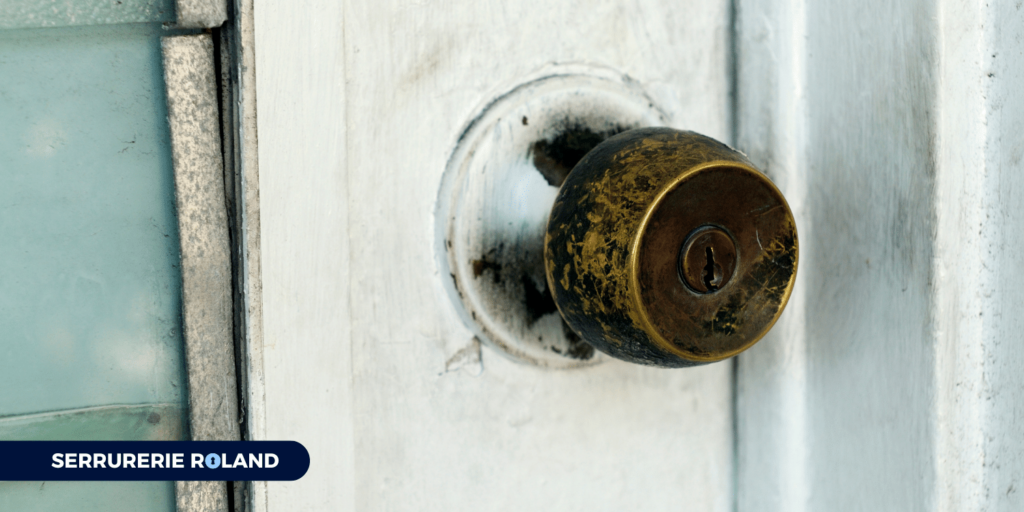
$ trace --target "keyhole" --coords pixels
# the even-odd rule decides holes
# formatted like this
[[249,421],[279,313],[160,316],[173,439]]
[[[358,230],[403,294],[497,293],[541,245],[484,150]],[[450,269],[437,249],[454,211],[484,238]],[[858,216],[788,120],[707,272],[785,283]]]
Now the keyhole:
[[717,290],[716,267],[714,260],[714,254],[711,247],[706,247],[706,254],[707,264],[703,269],[704,273],[703,280],[706,287],[709,292],[712,291]]
[[680,279],[695,293],[703,294],[716,292],[726,286],[735,271],[737,256],[735,245],[727,232],[715,226],[707,226],[694,231],[688,237],[680,251],[680,256],[677,265]]

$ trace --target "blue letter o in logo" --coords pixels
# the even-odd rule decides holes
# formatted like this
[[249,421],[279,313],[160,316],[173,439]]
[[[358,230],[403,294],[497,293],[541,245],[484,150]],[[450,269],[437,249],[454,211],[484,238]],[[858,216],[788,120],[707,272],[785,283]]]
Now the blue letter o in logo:
[[221,457],[214,453],[206,455],[205,462],[207,467],[211,469],[215,469],[221,466]]

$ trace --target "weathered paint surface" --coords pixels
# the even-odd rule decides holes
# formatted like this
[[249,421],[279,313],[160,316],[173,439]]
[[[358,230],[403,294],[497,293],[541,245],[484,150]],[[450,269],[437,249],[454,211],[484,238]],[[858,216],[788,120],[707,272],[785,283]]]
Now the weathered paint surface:
[[[1020,366],[1021,253],[1024,105],[1017,90],[1024,79],[1024,20],[1018,2],[969,3],[956,0],[815,4],[799,0],[736,2],[736,145],[779,184],[794,211],[802,239],[801,270],[789,307],[772,334],[737,361],[737,509],[744,511],[867,510],[1020,510],[1024,452]],[[430,210],[423,193],[450,147],[457,125],[505,85],[551,60],[596,61],[621,68],[669,99],[670,109],[697,112],[705,91],[727,91],[729,80],[703,80],[726,52],[692,53],[679,48],[700,47],[700,28],[674,16],[688,9],[648,2],[625,6],[477,5],[441,10],[425,4],[317,4],[315,19],[269,0],[256,6],[260,78],[264,208],[274,212],[263,225],[267,364],[266,435],[291,434],[329,455],[318,470],[340,485],[326,492],[328,479],[270,486],[264,505],[366,508],[489,508],[520,502],[546,509],[584,508],[579,497],[545,493],[545,484],[638,496],[624,471],[591,476],[587,468],[675,453],[663,446],[656,456],[636,443],[629,454],[584,426],[639,431],[615,399],[659,402],[663,376],[604,365],[577,373],[531,372],[484,354],[484,373],[474,381],[459,371],[436,376],[421,368],[429,360],[440,374],[445,360],[474,344],[457,338],[418,274],[430,261],[417,248],[431,244],[420,218]],[[722,138],[726,117],[708,130],[701,124],[717,116],[687,115],[687,127]],[[574,443],[582,439],[610,451],[604,460]],[[672,484],[681,487],[707,474],[690,470]],[[589,387],[610,392],[599,399],[578,387],[581,374]],[[673,48],[663,53],[653,41],[667,32]],[[596,418],[587,407],[614,409],[618,413]],[[678,64],[695,74],[663,72]],[[613,498],[591,508],[613,508]],[[694,24],[709,21],[689,11]]]
[[[258,176],[255,77],[254,24],[252,0],[234,0],[231,19],[221,28],[221,72],[223,88],[221,98],[222,141],[225,145],[225,183],[232,222],[235,286],[236,333],[239,375],[238,381],[243,415],[240,419],[243,439],[265,439],[265,420],[264,409],[262,289],[260,250],[260,218]],[[245,506],[263,511],[266,501],[266,482],[233,483],[236,507]]]
[[933,263],[933,332],[935,337],[934,448],[936,488],[933,495],[937,511],[1013,511],[1024,510],[1024,345],[1024,317],[1019,313],[1024,300],[1024,156],[1024,96],[1020,94],[1024,78],[1024,2],[975,3],[946,0],[939,3],[935,49],[936,112],[928,118],[935,124],[936,145],[932,152],[937,163],[934,212],[936,225],[935,256]]
[[1024,507],[1024,423],[1020,414],[1023,356],[1019,310],[1024,282],[1019,263],[1024,250],[1022,185],[1024,109],[1019,90],[1024,78],[1024,15],[1020,2],[973,3],[953,0],[832,4],[789,1],[738,2],[738,147],[769,172],[787,195],[802,232],[802,264],[794,296],[776,331],[738,360],[738,504],[741,511],[885,510],[1010,511]]
[[[239,420],[241,435],[244,439],[262,438],[263,425],[262,335],[262,309],[259,248],[260,229],[256,124],[252,0],[237,0],[232,7],[233,14],[219,30],[220,113],[224,159],[224,180],[232,246],[233,289],[235,321],[236,358],[241,416]],[[246,507],[252,511],[256,502],[265,502],[266,482],[235,482],[231,484],[236,508]]]
[[554,62],[588,63],[612,68],[635,79],[679,125],[725,140],[728,136],[728,14],[727,3],[642,1],[623,4],[564,1],[436,4],[397,1],[292,3],[269,0],[255,3],[264,338],[265,437],[297,439],[315,454],[309,473],[300,482],[269,482],[266,506],[268,510],[732,510],[731,372],[729,363],[676,372],[612,361],[584,369],[557,371],[518,364],[484,347],[481,372],[444,369],[447,361],[476,342],[453,308],[436,265],[433,213],[444,168],[467,122],[492,100]]

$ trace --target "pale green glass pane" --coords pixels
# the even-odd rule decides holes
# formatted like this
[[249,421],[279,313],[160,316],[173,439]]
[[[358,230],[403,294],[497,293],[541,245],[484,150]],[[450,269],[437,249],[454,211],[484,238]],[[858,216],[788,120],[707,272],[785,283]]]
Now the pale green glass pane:
[[174,0],[1,0],[0,5],[0,29],[42,27],[52,27],[147,22],[170,22],[175,21]]
[[46,482],[0,482],[0,510],[7,511],[45,512],[155,512],[162,511],[171,512],[175,510],[174,493],[174,485],[170,482],[72,482],[48,481]]
[[39,440],[93,441],[167,441],[186,440],[186,414],[181,404],[147,404],[143,405],[116,405],[0,418],[0,440],[34,441]]
[[[180,404],[155,404],[131,406],[113,406],[4,418],[0,418],[0,440],[184,440],[185,414]],[[144,511],[173,510],[174,490],[171,482],[0,482],[0,511],[44,511],[119,510]]]
[[184,374],[180,325],[180,285],[178,237],[173,206],[173,181],[159,43],[160,25],[152,24],[2,31],[0,35],[0,327],[0,416],[113,404],[184,403]]

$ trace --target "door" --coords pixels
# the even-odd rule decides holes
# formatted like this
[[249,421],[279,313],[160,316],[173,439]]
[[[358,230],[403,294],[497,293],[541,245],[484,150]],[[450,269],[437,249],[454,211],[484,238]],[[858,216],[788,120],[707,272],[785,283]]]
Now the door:
[[[685,10],[658,0],[627,5],[568,2],[421,4],[396,2],[295,4],[284,2],[254,3],[258,108],[262,347],[253,400],[260,403],[258,438],[299,440],[311,451],[311,469],[300,482],[269,484],[256,501],[261,510],[318,508],[325,510],[663,510],[673,508],[726,511],[733,507],[733,412],[730,362],[675,372],[607,360],[581,368],[555,369],[515,361],[475,337],[445,287],[449,277],[437,255],[435,215],[444,175],[461,136],[492,101],[523,85],[554,76],[597,78],[640,90],[671,125],[695,129],[726,140],[730,136],[729,8],[725,1],[691,3]],[[525,121],[517,115],[514,127],[537,127],[546,107],[538,105]],[[532,169],[527,177],[549,196],[557,190]],[[560,120],[552,120],[541,138],[556,138]],[[560,322],[553,308],[537,322]],[[570,85],[586,95],[600,86]]]
[[[300,482],[255,484],[255,509],[390,510],[1019,510],[1022,469],[1020,346],[1015,312],[1022,278],[1017,265],[1024,216],[1019,198],[1024,106],[1016,93],[1024,64],[1024,15],[1016,2],[977,4],[953,0],[815,5],[798,0],[678,3],[653,1],[591,4],[563,1],[493,4],[478,2],[287,2],[259,0],[253,6],[259,202],[249,201],[247,256],[249,435],[256,439],[297,439],[311,451],[311,470]],[[702,132],[743,150],[782,190],[793,209],[802,242],[801,265],[791,304],[768,336],[737,359],[697,368],[664,371],[607,359],[556,369],[500,347],[455,293],[444,254],[449,170],[461,165],[467,141],[488,140],[491,149],[537,125],[517,108],[541,113],[537,142],[552,142],[593,111],[625,116],[624,124],[660,124]],[[512,186],[476,203],[481,218],[517,200]],[[541,82],[565,79],[577,93],[550,100]],[[495,153],[531,176],[532,155]],[[480,253],[477,280],[497,275],[496,263]],[[509,302],[509,315],[529,307]]]

